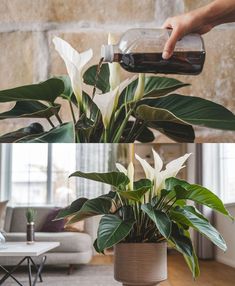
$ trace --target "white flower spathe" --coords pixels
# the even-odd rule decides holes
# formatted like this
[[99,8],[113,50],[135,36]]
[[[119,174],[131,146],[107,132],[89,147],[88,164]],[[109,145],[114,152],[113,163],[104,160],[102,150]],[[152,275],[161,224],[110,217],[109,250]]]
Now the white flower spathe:
[[145,74],[139,74],[138,83],[134,96],[134,101],[137,101],[143,98],[144,94],[145,86]]
[[115,89],[108,92],[104,94],[97,94],[95,95],[93,100],[94,102],[98,107],[102,115],[102,118],[105,129],[107,129],[109,123],[112,115],[115,110],[117,106],[119,97],[124,89],[134,80],[136,79],[135,75],[133,78],[125,80],[118,86]]
[[[115,90],[117,86],[119,86],[121,82],[121,67],[119,63],[115,63],[115,62],[113,63],[108,63],[110,74],[109,80],[110,86],[110,90]],[[108,44],[111,45],[115,45],[116,43],[115,36],[113,34],[109,33],[108,40]]]
[[72,87],[72,88],[79,104],[80,103],[82,102],[82,94],[83,74],[83,69],[86,64],[90,61],[93,55],[93,53],[92,49],[90,49],[82,53],[80,53],[74,49],[71,45],[62,39],[58,37],[54,37],[53,42],[55,46],[55,48],[60,55],[64,61],[71,81]]
[[116,167],[118,170],[118,171],[123,173],[128,177],[130,182],[129,181],[128,188],[129,190],[133,190],[134,188],[134,166],[132,162],[129,163],[131,164],[129,164],[127,169],[122,165],[120,163],[116,163]]
[[183,164],[184,164],[191,154],[186,154],[183,156],[179,158],[174,160],[167,164],[165,170],[162,170],[163,164],[162,160],[158,154],[153,150],[154,160],[154,168],[145,160],[141,158],[137,155],[135,155],[137,160],[140,162],[144,170],[147,179],[148,179],[154,182],[154,191],[156,195],[165,187],[165,181],[166,179],[171,177],[175,177],[182,168],[184,168]]

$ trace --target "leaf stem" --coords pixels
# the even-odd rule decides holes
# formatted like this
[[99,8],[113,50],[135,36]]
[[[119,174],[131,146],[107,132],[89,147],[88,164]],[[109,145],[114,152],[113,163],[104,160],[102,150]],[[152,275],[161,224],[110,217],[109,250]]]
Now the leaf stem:
[[55,115],[57,119],[60,124],[64,124],[63,123],[58,113],[55,113]]
[[71,101],[69,101],[69,105],[71,112],[74,124],[76,124],[76,120],[74,112]]
[[48,121],[52,127],[53,128],[55,128],[55,126],[51,120],[49,119],[51,118],[47,118]]

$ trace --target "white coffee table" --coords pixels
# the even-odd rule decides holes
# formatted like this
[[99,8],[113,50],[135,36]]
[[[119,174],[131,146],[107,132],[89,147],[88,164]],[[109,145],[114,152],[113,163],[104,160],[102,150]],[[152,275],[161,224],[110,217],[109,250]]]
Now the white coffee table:
[[[25,261],[27,262],[27,266],[29,279],[29,286],[35,286],[39,277],[42,283],[42,278],[41,274],[46,260],[46,256],[45,253],[59,246],[61,244],[58,242],[36,242],[33,244],[28,244],[25,242],[5,242],[5,249],[0,249],[0,256],[7,257],[18,257],[22,257],[18,264],[9,271],[5,267],[0,264],[0,268],[6,273],[0,280],[0,286],[6,280],[10,277],[19,285],[24,286],[16,279],[13,274],[20,266]],[[33,257],[37,257],[43,254],[40,264],[38,265],[33,261]],[[34,280],[32,278],[32,273],[31,269],[32,265],[35,269],[36,273]]]

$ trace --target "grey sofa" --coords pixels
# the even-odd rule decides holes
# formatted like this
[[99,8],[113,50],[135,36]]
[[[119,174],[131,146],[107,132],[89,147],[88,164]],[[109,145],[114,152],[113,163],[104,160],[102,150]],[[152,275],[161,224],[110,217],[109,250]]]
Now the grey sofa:
[[[50,252],[47,253],[47,259],[46,264],[59,265],[57,264],[65,265],[84,264],[88,263],[91,259],[93,254],[92,247],[92,240],[94,239],[95,231],[93,228],[93,224],[92,219],[85,220],[85,229],[84,233],[74,232],[63,232],[45,233],[40,231],[45,220],[52,207],[36,207],[37,215],[37,219],[35,223],[35,241],[53,241],[60,242],[60,246]],[[26,220],[25,215],[26,207],[7,207],[4,231],[6,232],[6,241],[26,241]],[[20,258],[11,257],[0,257],[0,265],[14,265]]]

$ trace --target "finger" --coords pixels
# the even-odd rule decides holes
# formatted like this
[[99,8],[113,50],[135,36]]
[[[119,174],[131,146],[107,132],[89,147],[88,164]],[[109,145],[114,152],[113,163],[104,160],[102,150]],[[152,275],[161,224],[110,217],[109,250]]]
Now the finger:
[[162,24],[161,28],[163,29],[168,28],[172,28],[172,23],[170,22],[172,22],[171,18],[167,18],[163,24]]
[[172,56],[175,46],[177,42],[181,37],[180,29],[174,28],[171,33],[170,37],[166,43],[163,50],[163,54],[162,55],[163,59],[168,59]]

